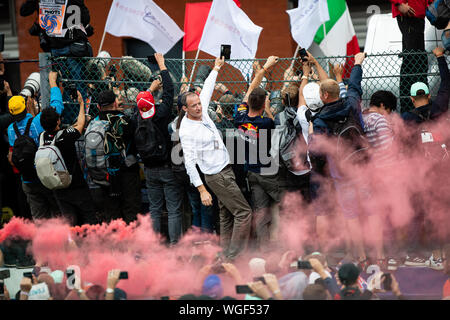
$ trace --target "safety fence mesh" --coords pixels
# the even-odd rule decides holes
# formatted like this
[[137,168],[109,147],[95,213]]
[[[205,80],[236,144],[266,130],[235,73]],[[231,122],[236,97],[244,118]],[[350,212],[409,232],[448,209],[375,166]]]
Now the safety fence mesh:
[[[148,60],[130,57],[112,58],[81,58],[53,57],[48,59],[52,69],[61,72],[60,80],[64,89],[63,99],[65,104],[65,110],[63,114],[63,122],[69,124],[75,122],[80,108],[72,100],[70,92],[75,86],[87,101],[88,112],[92,117],[98,114],[97,100],[100,92],[106,89],[113,89],[120,95],[124,105],[134,106],[138,92],[148,89],[153,81],[158,78],[159,70],[158,65],[150,64]],[[409,89],[412,83],[419,81],[425,82],[429,85],[431,94],[436,95],[440,82],[437,60],[432,53],[409,53],[391,52],[372,55],[368,55],[363,64],[363,106],[367,106],[368,101],[374,92],[380,90],[389,90],[399,97],[399,111],[409,108]],[[242,99],[253,77],[255,69],[264,65],[265,59],[253,60],[229,60],[221,70],[218,77],[210,108],[215,110],[219,104],[224,114],[232,114],[235,107]],[[184,85],[200,89],[214,65],[214,60],[165,59],[165,63],[175,85],[174,104],[174,114],[176,114],[176,97]],[[281,89],[292,82],[297,82],[302,75],[301,58],[280,58],[276,66],[266,73],[262,83],[263,88],[271,92],[271,105],[277,113],[282,109],[281,98]],[[316,59],[333,80],[334,79],[333,64],[343,64],[344,69],[343,80],[347,83],[354,60],[350,57],[317,57]],[[317,72],[313,67],[312,81],[318,80]],[[154,94],[156,102],[161,98],[162,91]]]

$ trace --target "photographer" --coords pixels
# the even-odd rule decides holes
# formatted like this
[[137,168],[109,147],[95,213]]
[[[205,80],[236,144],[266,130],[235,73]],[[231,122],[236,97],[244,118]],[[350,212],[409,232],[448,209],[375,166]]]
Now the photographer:
[[[56,0],[50,1],[28,0],[20,7],[20,12],[21,16],[28,16],[38,11],[38,22],[35,23],[30,31],[33,35],[39,35],[41,48],[46,52],[50,52],[54,58],[59,57],[93,57],[92,48],[87,38],[93,34],[93,28],[89,25],[90,19],[89,9],[84,5],[84,0],[67,0],[65,5]],[[78,80],[82,80],[83,63],[76,59],[66,59],[58,62],[58,69],[62,69],[64,78]],[[76,88],[81,92],[85,99],[87,95],[87,86],[83,83],[79,83]],[[64,101],[70,100],[68,94],[65,89],[64,96]],[[71,122],[75,119],[65,119]],[[57,23],[62,20],[64,23]]]
[[[9,111],[13,118],[13,122],[8,128],[8,137],[10,150],[8,156],[10,163],[17,168],[21,175],[22,181],[22,188],[27,197],[33,219],[51,218],[58,210],[55,199],[52,192],[43,186],[39,180],[34,165],[34,156],[39,144],[39,136],[44,130],[41,124],[41,113],[35,116],[34,103],[32,107],[29,102],[27,105],[24,96],[20,95],[11,97],[8,104]],[[50,103],[51,109],[55,109],[57,114],[61,114],[64,108],[61,96],[61,92],[56,83],[57,73],[50,72],[49,77],[49,81],[51,89],[51,96]],[[15,142],[20,139],[22,140],[20,144]],[[34,154],[29,150],[34,147]],[[28,140],[24,143],[24,135]]]

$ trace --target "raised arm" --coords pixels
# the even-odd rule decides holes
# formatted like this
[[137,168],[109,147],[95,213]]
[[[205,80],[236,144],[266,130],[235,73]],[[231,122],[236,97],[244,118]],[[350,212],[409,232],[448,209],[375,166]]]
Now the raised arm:
[[279,58],[276,56],[270,56],[267,60],[265,64],[262,69],[260,69],[257,71],[255,76],[249,87],[247,92],[243,100],[243,102],[247,102],[249,97],[251,93],[255,88],[259,87],[266,71],[272,67],[278,62]]
[[162,85],[163,87],[162,102],[157,113],[156,113],[155,117],[161,118],[165,118],[170,117],[173,105],[174,89],[173,82],[165,64],[164,56],[160,53],[155,53],[155,58],[161,71]]
[[57,113],[61,115],[64,109],[64,106],[61,91],[57,84],[57,80],[58,74],[57,72],[50,72],[49,75],[49,83],[51,90],[50,102],[50,106],[55,108]]
[[434,116],[439,115],[447,111],[449,103],[450,79],[450,75],[449,70],[444,53],[444,49],[439,47],[433,50],[433,52],[437,58],[441,79],[439,90],[436,97],[432,103],[432,112]]
[[304,105],[306,105],[306,101],[304,97],[303,92],[304,87],[308,84],[308,77],[311,72],[311,68],[308,62],[304,62],[303,65],[303,74],[300,87],[299,88],[299,99],[298,108]]
[[83,98],[80,92],[78,91],[77,90],[78,98],[78,102],[80,106],[79,114],[78,117],[77,122],[74,127],[77,131],[78,130],[82,135],[84,127],[86,119],[85,114],[85,110]]
[[308,54],[308,61],[310,64],[316,68],[319,77],[319,81],[323,81],[327,79],[329,79],[329,77],[327,73],[320,64],[311,53],[307,52]]
[[199,97],[202,105],[202,116],[205,117],[209,117],[208,113],[208,109],[212,95],[214,91],[216,80],[219,72],[221,68],[224,64],[224,57],[221,58],[217,57],[215,61],[215,65],[213,69],[205,81],[203,87]]

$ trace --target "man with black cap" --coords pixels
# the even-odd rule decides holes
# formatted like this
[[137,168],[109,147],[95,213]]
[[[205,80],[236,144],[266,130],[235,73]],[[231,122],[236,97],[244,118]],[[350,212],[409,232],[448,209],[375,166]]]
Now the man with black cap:
[[[123,113],[123,109],[118,98],[112,90],[105,90],[99,94],[98,103],[100,111],[98,116],[90,122],[85,134],[86,142],[86,159],[88,170],[94,182],[100,186],[95,195],[102,205],[101,209],[104,213],[104,220],[109,221],[121,218],[128,223],[135,220],[141,208],[140,185],[139,165],[136,159],[137,152],[134,142],[135,123]],[[103,177],[96,176],[99,162],[104,164],[104,172],[108,174]],[[109,154],[105,154],[105,138],[108,146],[114,145],[119,153],[116,157],[114,147],[108,147]],[[105,130],[105,135],[97,135],[100,130]]]
[[[40,122],[42,112],[34,117],[27,111],[25,98],[19,95],[11,97],[8,104],[10,114],[12,115],[14,121],[7,129],[10,148],[8,158],[12,166],[16,166],[21,175],[23,190],[27,197],[33,219],[51,218],[59,211],[53,194],[50,190],[43,186],[38,177],[34,165],[34,155],[39,145],[39,136],[44,130]],[[53,109],[56,114],[60,115],[64,109],[61,92],[56,82],[58,74],[55,72],[49,72],[49,82],[51,90],[50,108]],[[25,144],[21,143],[22,146],[27,145],[31,150],[31,152],[24,152],[24,147],[19,147],[16,143],[19,137],[24,140],[21,136],[27,136],[30,138]]]
[[163,91],[161,104],[155,105],[154,95],[149,91],[144,91],[139,93],[136,99],[138,112],[136,115],[137,123],[137,128],[135,132],[135,141],[137,150],[144,163],[145,169],[145,177],[147,186],[149,203],[149,208],[155,232],[161,232],[161,221],[165,201],[168,214],[168,226],[169,240],[171,245],[175,245],[181,236],[182,230],[182,217],[181,208],[183,196],[181,187],[178,184],[171,167],[171,158],[172,144],[168,129],[172,113],[174,90],[173,82],[167,69],[163,55],[160,53],[155,53],[155,57],[161,73]]

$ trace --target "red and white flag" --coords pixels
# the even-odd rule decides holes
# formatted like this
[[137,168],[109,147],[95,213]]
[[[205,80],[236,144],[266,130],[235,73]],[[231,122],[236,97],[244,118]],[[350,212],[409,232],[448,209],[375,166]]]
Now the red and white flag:
[[[199,45],[206,22],[211,8],[212,2],[197,2],[195,3],[186,3],[185,13],[184,28],[185,35],[183,41],[183,51],[193,51],[197,50]],[[234,0],[238,7],[242,6],[238,0]]]

